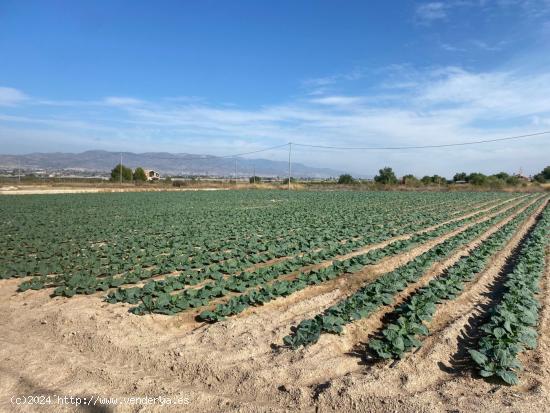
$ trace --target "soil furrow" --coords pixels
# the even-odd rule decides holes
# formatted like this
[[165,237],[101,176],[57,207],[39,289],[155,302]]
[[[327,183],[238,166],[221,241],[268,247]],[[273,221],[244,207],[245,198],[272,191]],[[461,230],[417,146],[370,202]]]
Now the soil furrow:
[[[406,388],[411,391],[419,391],[439,381],[449,379],[449,374],[462,369],[459,363],[463,363],[462,347],[466,342],[476,335],[475,326],[480,325],[488,309],[498,301],[499,294],[498,287],[502,284],[506,268],[515,251],[525,236],[535,223],[538,215],[543,210],[545,205],[541,205],[530,217],[521,224],[518,230],[502,250],[497,252],[490,261],[488,268],[476,277],[474,281],[467,284],[465,289],[460,296],[453,300],[447,301],[438,309],[431,323],[429,323],[430,335],[424,339],[422,347],[414,354],[407,357],[399,363],[399,371],[405,371],[411,375],[415,372],[426,377],[421,382],[409,381]],[[467,329],[470,338],[462,336]]]

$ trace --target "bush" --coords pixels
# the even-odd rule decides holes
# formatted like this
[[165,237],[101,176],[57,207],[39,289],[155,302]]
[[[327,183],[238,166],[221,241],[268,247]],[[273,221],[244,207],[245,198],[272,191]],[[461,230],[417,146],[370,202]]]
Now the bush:
[[501,180],[506,181],[511,177],[508,173],[504,172],[500,172],[494,175],[493,176]]
[[261,182],[261,178],[258,176],[253,176],[249,178],[249,183],[254,183],[252,184],[259,183]]
[[468,177],[468,175],[464,172],[460,172],[462,173],[456,173],[453,178],[454,183],[455,182],[460,181],[467,181]]
[[139,167],[137,167],[134,172],[133,175],[134,182],[135,181],[139,181],[143,182],[147,180],[147,177],[143,168]]
[[111,174],[111,181],[116,181],[114,182],[120,181],[121,172],[122,170],[122,180],[125,181],[132,181],[133,176],[131,168],[126,167],[126,166],[119,164],[112,169]]
[[342,174],[344,175],[340,175],[338,180],[338,184],[353,184],[355,181],[353,177],[349,174]]
[[379,174],[374,177],[375,182],[381,183],[384,184],[397,184],[398,181],[396,176],[391,167],[385,167],[379,170]]
[[492,188],[497,189],[499,189],[503,187],[506,183],[506,181],[497,177],[498,176],[492,175],[494,176],[490,176],[485,180],[485,184]]
[[534,178],[537,182],[542,183],[546,183],[544,182],[550,181],[550,166],[548,166],[542,170],[540,173],[535,175]]
[[485,185],[487,182],[487,176],[481,173],[471,173],[468,177],[468,182],[474,185]]
[[425,176],[421,178],[421,182],[426,185],[428,185],[432,183],[432,178],[429,176]]
[[415,175],[409,174],[402,177],[402,182],[404,185],[411,186],[418,186],[420,183],[419,179],[414,176]]
[[442,185],[447,183],[447,182],[446,178],[442,177],[438,175],[433,175],[431,178],[432,183],[439,185]]

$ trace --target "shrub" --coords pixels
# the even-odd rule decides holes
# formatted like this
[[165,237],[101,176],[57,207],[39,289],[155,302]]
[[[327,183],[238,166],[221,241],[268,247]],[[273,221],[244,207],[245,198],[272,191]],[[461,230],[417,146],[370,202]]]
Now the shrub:
[[147,180],[147,177],[143,168],[139,167],[137,167],[134,172],[133,175],[134,182],[135,181],[140,181],[142,182]]
[[121,171],[122,173],[122,180],[125,181],[132,181],[133,176],[131,168],[129,168],[123,165],[119,164],[112,169],[111,174],[111,181],[120,181]]
[[338,180],[338,184],[351,184],[355,182],[354,178],[349,174],[344,174],[340,175]]
[[385,167],[379,170],[379,174],[374,177],[375,182],[381,183],[384,184],[396,184],[398,181],[396,176],[391,167]]

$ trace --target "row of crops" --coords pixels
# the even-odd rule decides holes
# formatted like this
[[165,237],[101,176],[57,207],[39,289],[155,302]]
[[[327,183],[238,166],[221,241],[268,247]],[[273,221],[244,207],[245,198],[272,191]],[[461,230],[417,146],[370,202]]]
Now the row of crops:
[[[488,220],[477,224],[437,245],[403,265],[388,273],[381,275],[375,280],[313,318],[300,322],[293,334],[285,337],[284,343],[294,348],[311,344],[317,342],[322,333],[341,333],[345,324],[367,317],[382,306],[392,304],[395,296],[409,285],[419,280],[429,267],[444,260],[456,251],[479,236],[502,219],[510,216],[512,211],[507,211]],[[507,228],[515,229],[518,223],[534,210],[538,203],[531,205],[496,233],[499,234]]]
[[[460,295],[466,285],[489,265],[490,258],[508,242],[522,223],[548,200],[542,196],[501,193],[487,193],[297,192],[290,195],[277,191],[225,191],[221,192],[7,196],[0,205],[1,231],[0,278],[21,278],[19,291],[47,289],[54,296],[72,297],[76,295],[100,293],[109,304],[126,303],[132,313],[139,315],[153,313],[170,315],[193,310],[201,321],[216,322],[313,286],[354,279],[372,265],[427,245],[425,251],[391,271],[367,280],[351,294],[312,318],[300,322],[284,340],[285,345],[294,349],[316,343],[323,333],[342,334],[346,325],[369,316],[385,306],[393,306],[399,294],[422,279],[428,270],[479,238],[484,238],[479,247],[418,289],[397,310],[394,318],[370,344],[370,350],[382,359],[400,358],[421,344],[421,338],[429,334],[429,324],[439,305]],[[548,218],[542,218],[524,249],[533,252],[511,279],[499,310],[486,328],[487,334],[472,353],[484,376],[496,375],[509,382],[515,382],[513,370],[519,368],[515,355],[533,345],[533,329],[536,324],[536,286],[544,264],[544,224]],[[506,363],[502,360],[502,337],[508,343]],[[515,337],[517,343],[497,329],[497,338],[493,335],[496,325]]]

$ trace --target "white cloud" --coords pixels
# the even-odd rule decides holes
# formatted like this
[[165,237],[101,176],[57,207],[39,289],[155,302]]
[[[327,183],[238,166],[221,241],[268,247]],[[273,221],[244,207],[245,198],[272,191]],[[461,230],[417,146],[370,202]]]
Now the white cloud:
[[364,99],[363,97],[349,96],[324,96],[318,98],[310,99],[310,102],[322,105],[337,106],[347,106],[357,104],[363,101]]
[[484,41],[474,39],[474,40],[471,41],[473,45],[479,48],[480,49],[487,51],[500,51],[504,49],[504,48],[508,43],[509,42],[503,40],[492,44],[488,43]]
[[358,80],[364,77],[365,73],[363,69],[359,68],[355,68],[348,72],[335,74],[333,75],[321,77],[311,78],[306,79],[302,81],[302,85],[306,87],[312,88],[316,90],[322,89],[323,91],[327,87],[341,81],[353,81]]
[[22,102],[29,98],[22,92],[14,88],[6,87],[0,87],[0,106],[12,106]]
[[131,106],[136,106],[140,105],[144,103],[142,100],[129,97],[106,97],[103,101],[106,105],[122,107]]
[[432,21],[446,19],[448,6],[442,2],[432,2],[428,3],[422,4],[417,7],[415,17],[416,15],[417,20],[423,23],[431,23]]

